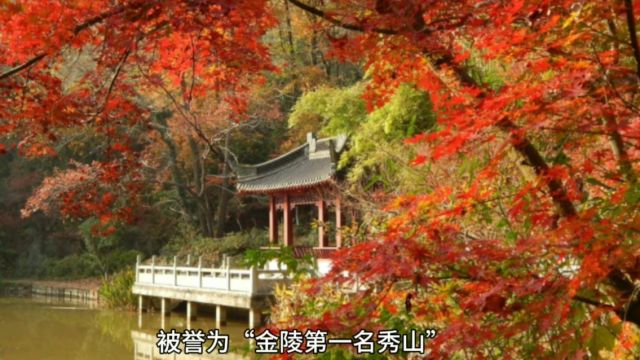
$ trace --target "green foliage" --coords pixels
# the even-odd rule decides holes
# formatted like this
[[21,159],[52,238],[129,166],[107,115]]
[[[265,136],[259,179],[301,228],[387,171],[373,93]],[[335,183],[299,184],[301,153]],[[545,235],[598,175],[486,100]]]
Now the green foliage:
[[46,259],[36,271],[36,275],[41,278],[74,279],[78,279],[101,276],[105,274],[114,273],[135,263],[136,257],[140,252],[132,250],[117,249],[105,255],[100,262],[93,254],[87,253],[69,255],[61,259]]
[[488,61],[482,57],[482,55],[476,50],[471,50],[469,58],[465,62],[465,68],[469,76],[478,84],[483,84],[489,88],[498,91],[504,84],[504,78],[503,71],[500,64],[495,61]]
[[134,263],[139,252],[131,249],[122,249],[121,246],[126,233],[126,228],[121,226],[117,231],[107,236],[96,234],[94,230],[99,224],[99,220],[93,218],[89,218],[79,225],[78,228],[88,253],[95,261],[103,274],[109,274],[120,270]]
[[89,252],[96,255],[106,249],[115,247],[118,242],[118,236],[117,232],[106,236],[96,233],[96,229],[99,229],[100,223],[99,219],[92,217],[84,221],[78,226],[78,230],[83,240],[86,247]]
[[100,225],[100,221],[94,217],[90,217],[78,226],[78,230],[81,236],[88,254],[95,259],[97,265],[103,273],[107,273],[108,269],[104,262],[104,256],[112,249],[118,245],[118,237],[117,232],[107,236],[96,234],[96,230]]
[[92,255],[87,253],[76,254],[65,257],[59,260],[47,260],[40,269],[39,276],[49,278],[76,279],[98,276],[102,273],[101,268],[96,258]]
[[408,164],[414,155],[412,149],[401,142],[405,138],[426,131],[433,127],[435,123],[435,116],[432,109],[432,105],[427,95],[406,84],[399,88],[389,103],[368,115],[366,120],[351,137],[351,146],[340,159],[340,167],[352,166],[347,177],[351,183],[364,185],[365,191],[374,186],[381,185],[388,189],[394,188],[398,190],[411,191],[413,186],[418,183],[414,169]]
[[364,87],[362,83],[345,89],[323,88],[307,93],[298,100],[289,119],[290,126],[295,127],[315,117],[321,119],[322,133],[329,135],[350,134],[350,147],[341,157],[340,168],[349,168],[348,179],[353,185],[362,185],[365,191],[374,186],[382,186],[399,190],[411,191],[414,184],[419,183],[414,170],[407,167],[413,156],[411,148],[403,144],[402,140],[419,133],[428,131],[435,126],[436,121],[431,102],[427,94],[408,84],[401,85],[387,104],[367,115],[365,103],[362,98]]
[[220,262],[222,255],[233,256],[239,255],[250,249],[255,249],[268,244],[268,233],[264,230],[252,228],[246,231],[231,233],[220,239],[214,239],[200,235],[196,229],[186,224],[181,224],[178,233],[163,248],[161,252],[161,256],[170,257],[174,256],[183,257],[189,255],[197,257],[201,256],[205,261],[214,262]]
[[104,282],[100,288],[99,293],[102,300],[104,300],[108,307],[113,308],[133,308],[135,305],[136,296],[132,293],[132,287],[135,282],[135,274],[133,269],[129,268],[116,274],[110,279]]
[[433,127],[436,121],[431,102],[427,94],[421,91],[416,90],[412,85],[404,84],[399,87],[389,103],[373,112],[369,115],[368,122],[379,123],[383,125],[382,131],[385,135],[387,140],[400,140],[428,130]]
[[362,95],[364,88],[361,83],[349,88],[340,89],[326,87],[304,94],[295,105],[289,119],[289,126],[292,127],[298,126],[307,121],[314,116],[320,117],[324,133],[334,134],[335,133],[351,133],[357,130],[360,124],[365,121],[367,114],[364,101],[362,99]]
[[16,259],[17,253],[14,251],[8,249],[0,248],[0,275],[6,275],[12,273],[15,266]]
[[190,251],[194,244],[203,243],[209,239],[201,235],[196,228],[187,223],[183,222],[178,225],[176,233],[162,249],[161,251],[161,255],[168,256],[176,256],[186,252]]
[[286,273],[292,275],[296,278],[306,275],[311,275],[315,273],[315,261],[311,255],[306,255],[300,258],[296,258],[291,247],[283,247],[279,249],[250,249],[245,252],[243,262],[245,266],[249,267],[253,266],[258,268],[262,268],[269,262],[273,260],[277,260],[279,266],[281,266]]
[[104,256],[102,263],[105,269],[108,274],[114,273],[131,266],[135,264],[137,256],[142,253],[135,250],[119,249],[115,249]]

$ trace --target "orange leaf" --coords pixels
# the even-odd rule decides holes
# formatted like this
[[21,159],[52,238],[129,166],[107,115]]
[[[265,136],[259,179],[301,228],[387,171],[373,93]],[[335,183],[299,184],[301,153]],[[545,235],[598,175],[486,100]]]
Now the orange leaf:
[[417,155],[414,160],[411,161],[411,164],[415,166],[419,166],[425,163],[427,158],[423,155]]

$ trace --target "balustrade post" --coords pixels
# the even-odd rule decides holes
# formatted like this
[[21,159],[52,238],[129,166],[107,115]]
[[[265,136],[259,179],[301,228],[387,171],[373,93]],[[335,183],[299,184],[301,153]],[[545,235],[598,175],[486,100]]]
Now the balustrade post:
[[198,259],[198,280],[199,288],[202,288],[202,259],[201,255]]
[[136,283],[139,282],[139,269],[141,261],[141,256],[139,253],[136,257],[135,274],[135,279]]
[[190,266],[191,260],[191,256],[189,253],[187,256],[187,263],[186,261],[187,266]]
[[250,286],[249,293],[252,294],[258,290],[258,277],[257,270],[254,266],[250,266]]
[[152,256],[151,269],[151,283],[154,284],[155,284],[155,255]]
[[173,285],[176,286],[177,286],[177,256],[174,256],[173,261],[173,272],[174,278]]
[[227,261],[225,265],[226,267],[226,278],[227,286],[226,288],[228,291],[231,290],[231,284],[230,267],[230,263]]

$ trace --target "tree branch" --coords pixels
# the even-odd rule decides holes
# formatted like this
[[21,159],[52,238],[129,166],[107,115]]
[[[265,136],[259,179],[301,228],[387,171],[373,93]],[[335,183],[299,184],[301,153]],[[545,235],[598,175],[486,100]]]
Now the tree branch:
[[[547,173],[549,166],[534,145],[523,135],[516,135],[519,129],[519,127],[509,119],[504,119],[498,125],[499,128],[509,133],[512,138],[512,143],[515,150],[519,153],[533,166],[535,171],[538,176],[543,176]],[[575,207],[569,199],[566,190],[561,182],[555,179],[551,179],[548,183],[548,187],[553,201],[560,216],[567,217],[574,217],[577,213]],[[395,35],[400,32],[393,30],[376,28],[368,29],[360,25],[345,23],[334,18],[325,12],[321,10],[303,3],[298,0],[287,0],[301,9],[346,29],[364,32],[368,30],[383,34],[391,35]],[[454,72],[462,83],[477,86],[473,78],[469,76],[465,70],[461,65],[454,62],[452,54],[444,54],[438,63],[446,63]],[[426,27],[421,31],[425,34],[430,32]]]
[[[105,12],[99,15],[89,19],[82,23],[76,26],[73,31],[73,34],[76,35],[82,31],[89,28],[94,25],[100,23],[110,17],[122,13],[126,8],[123,6],[117,6],[116,8],[110,11]],[[28,68],[39,62],[46,57],[46,53],[40,53],[26,62],[11,69],[1,74],[0,75],[0,80],[7,78],[16,74],[23,70]]]
[[631,45],[636,63],[636,67],[637,75],[640,80],[640,47],[638,41],[636,30],[635,16],[634,14],[632,0],[624,0],[625,4],[627,25],[629,33]]
[[[606,276],[610,284],[624,295],[629,298],[628,303],[621,309],[586,298],[577,296],[572,299],[595,306],[609,307],[625,321],[628,321],[640,326],[640,300],[635,294],[636,288],[633,282],[626,278],[623,271],[619,269],[615,269]],[[534,168],[537,176],[544,177],[548,172],[549,166],[536,147],[530,142],[522,131],[511,119],[506,118],[495,125],[503,131],[508,133],[511,138],[513,148]],[[567,195],[567,191],[562,182],[556,179],[549,179],[547,185],[558,215],[564,217],[573,217],[577,215],[577,210]],[[287,0],[294,5],[308,12],[346,29],[358,31],[371,31],[391,35],[399,34],[400,32],[386,29],[367,29],[363,26],[345,23],[336,19],[322,11],[296,0]],[[637,67],[637,75],[640,79],[640,46],[638,42],[632,0],[625,0],[627,23],[630,35],[631,44]],[[438,62],[446,64],[453,69],[460,82],[473,86],[478,86],[461,65],[452,61],[452,54],[445,54]],[[613,141],[619,144],[622,139],[614,135]],[[607,132],[611,135],[611,126]],[[614,125],[613,130],[617,130]],[[424,32],[428,31],[425,27]]]
[[11,76],[21,71],[30,67],[35,64],[41,60],[45,57],[45,54],[39,54],[28,61],[7,71],[4,73],[0,74],[0,80]]
[[[519,129],[510,119],[504,118],[496,125],[502,130],[509,133],[512,141],[512,145],[516,151],[522,155],[534,169],[537,176],[544,177],[550,168],[535,146],[523,135],[516,134]],[[571,217],[576,216],[577,212],[573,204],[568,198],[566,190],[561,182],[556,179],[549,179],[547,185],[553,201],[560,216],[567,217]]]
[[114,70],[114,74],[110,82],[104,99],[102,104],[100,108],[86,123],[93,122],[96,118],[96,117],[102,113],[106,107],[109,100],[114,87],[120,73],[125,63],[131,52],[131,48],[129,48],[122,57]]
[[[337,19],[323,11],[319,9],[312,6],[306,4],[298,0],[286,0],[295,6],[309,13],[324,19],[333,24],[342,28],[355,31],[364,32],[368,29],[361,25],[343,22]],[[369,29],[374,32],[383,34],[392,35],[398,34],[398,31],[390,29],[378,28]]]
[[598,307],[606,308],[615,310],[615,308],[613,305],[602,303],[598,301],[578,295],[574,295],[572,299],[579,302]]

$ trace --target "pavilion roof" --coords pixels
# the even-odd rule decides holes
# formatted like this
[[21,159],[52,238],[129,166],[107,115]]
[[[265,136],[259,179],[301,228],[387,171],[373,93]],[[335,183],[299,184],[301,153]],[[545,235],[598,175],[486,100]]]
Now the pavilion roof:
[[330,181],[335,177],[337,163],[339,155],[344,148],[347,139],[344,135],[330,138],[316,139],[314,135],[309,132],[306,143],[280,156],[265,162],[253,165],[235,165],[234,168],[238,175],[238,180],[236,186],[239,193],[268,193],[304,189],[320,185]]

